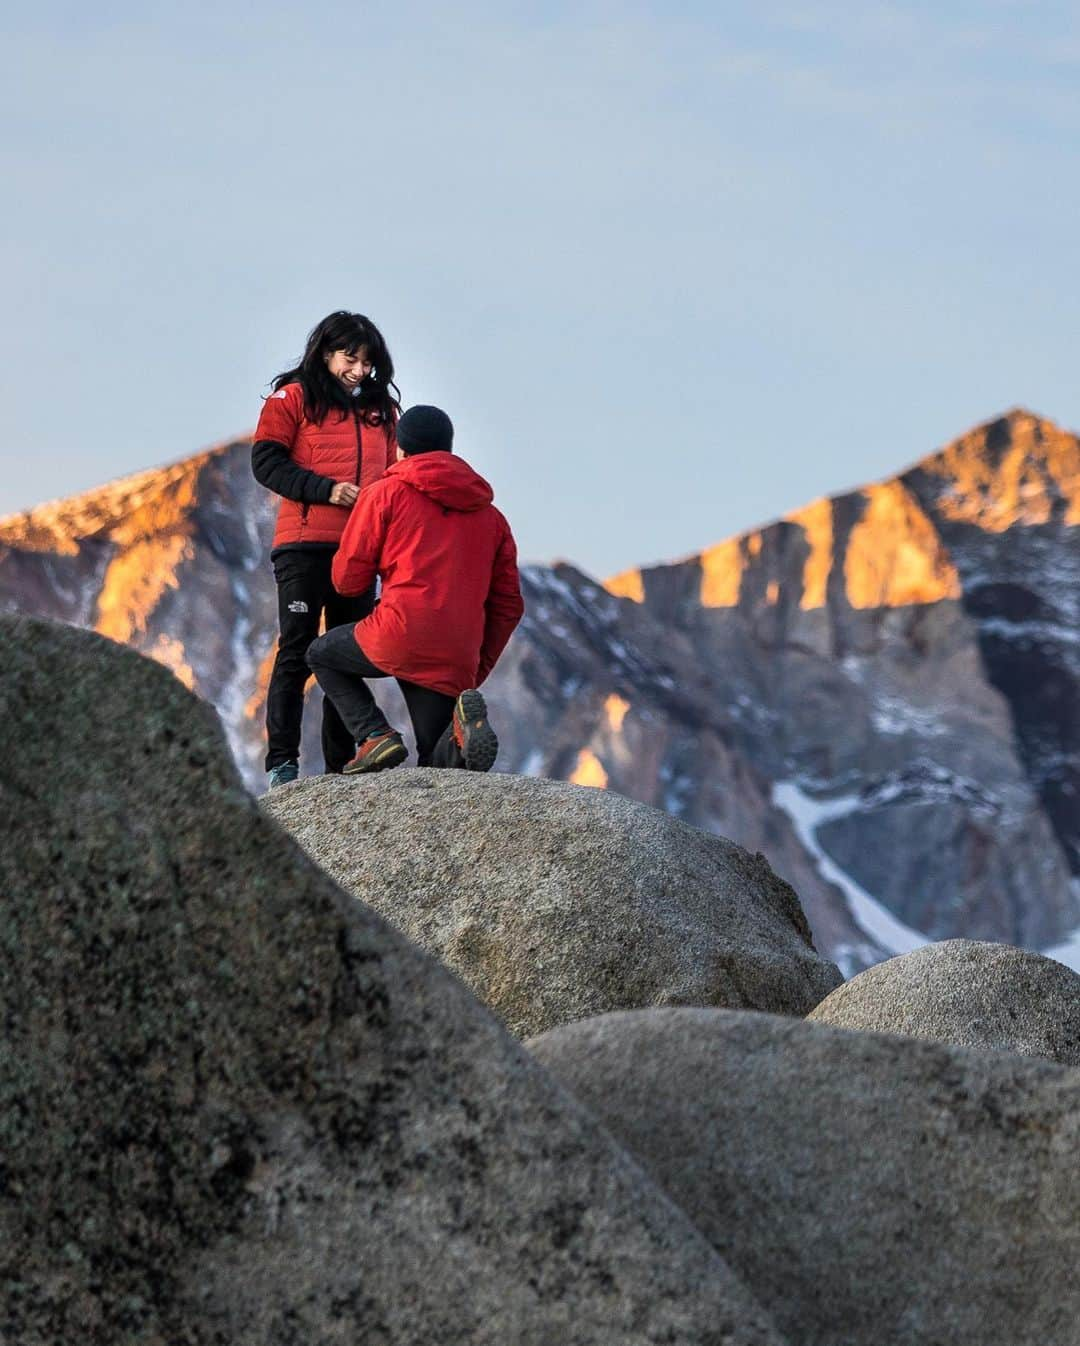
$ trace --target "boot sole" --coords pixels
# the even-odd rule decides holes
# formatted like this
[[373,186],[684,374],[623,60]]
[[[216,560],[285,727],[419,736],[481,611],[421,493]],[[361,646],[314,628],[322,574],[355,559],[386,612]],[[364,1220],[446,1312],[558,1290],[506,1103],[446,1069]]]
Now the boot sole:
[[482,695],[478,690],[472,689],[460,694],[455,707],[455,712],[464,728],[464,744],[462,748],[466,769],[485,772],[491,769],[496,759],[498,750],[498,738],[487,720],[487,707]]
[[359,764],[346,764],[342,769],[342,774],[368,774],[395,767],[403,763],[407,759],[408,753],[404,743],[388,743],[374,751]]

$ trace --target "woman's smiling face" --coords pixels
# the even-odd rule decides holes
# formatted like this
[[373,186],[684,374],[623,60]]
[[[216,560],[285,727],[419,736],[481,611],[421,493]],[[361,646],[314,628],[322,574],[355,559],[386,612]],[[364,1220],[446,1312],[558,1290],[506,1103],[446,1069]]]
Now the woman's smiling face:
[[335,350],[324,355],[325,362],[331,375],[350,390],[355,390],[363,380],[371,373],[373,365],[366,347],[361,347],[353,355],[344,350]]

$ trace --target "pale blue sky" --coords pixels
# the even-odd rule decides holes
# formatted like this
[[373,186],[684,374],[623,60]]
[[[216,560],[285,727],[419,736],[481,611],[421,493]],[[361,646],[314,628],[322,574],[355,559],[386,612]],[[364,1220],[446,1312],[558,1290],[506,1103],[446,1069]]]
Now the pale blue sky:
[[442,404],[457,422],[459,450],[490,478],[528,559],[570,558],[597,574],[688,552],[827,493],[897,470],[974,423],[1018,403],[1080,428],[1074,317],[1080,269],[1080,28],[1076,4],[1028,3],[474,4],[384,3],[56,4],[6,20],[0,54],[4,203],[0,216],[4,422],[0,514],[185,455],[252,427],[268,379],[298,353],[308,328],[336,306],[368,312],[388,336],[406,401]]

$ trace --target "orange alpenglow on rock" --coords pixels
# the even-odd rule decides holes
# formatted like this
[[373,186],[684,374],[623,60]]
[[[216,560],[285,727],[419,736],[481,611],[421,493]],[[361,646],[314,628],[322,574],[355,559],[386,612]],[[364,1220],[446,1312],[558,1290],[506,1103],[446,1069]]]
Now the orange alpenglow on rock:
[[244,705],[244,716],[250,720],[260,718],[264,712],[269,683],[277,653],[276,643],[267,652],[260,664],[256,676],[254,689]]
[[[897,479],[867,488],[860,493],[865,503],[863,515],[852,531],[843,560],[847,598],[854,608],[892,607],[936,602],[961,596],[960,580],[942,540],[910,491]],[[706,550],[695,558],[701,569],[699,601],[706,608],[733,608],[739,604],[744,576],[758,560],[776,558],[776,527],[730,539]],[[833,571],[835,538],[832,501],[824,498],[785,517],[785,522],[801,529],[808,549],[803,565],[800,607],[804,610],[822,609],[827,603],[829,579]],[[776,606],[781,594],[781,580],[773,576],[764,587],[764,602]]]
[[588,749],[583,749],[579,754],[576,765],[569,778],[570,783],[603,789],[607,787],[608,781],[608,774],[594,753]]
[[[913,494],[898,477],[859,491],[866,505],[842,555],[837,557],[833,500],[825,497],[785,516],[784,521],[801,529],[808,549],[803,566],[800,608],[805,611],[825,608],[834,565],[842,564],[847,599],[855,609],[929,604],[961,597],[961,581],[945,545]],[[943,519],[971,524],[990,532],[1002,532],[1015,525],[1037,526],[1059,519],[1067,525],[1080,524],[1080,439],[1052,423],[1022,410],[968,433],[918,464],[920,470],[946,484],[935,506]],[[699,601],[706,608],[735,608],[739,603],[746,572],[775,554],[776,526],[731,538],[675,564],[697,563],[701,571]],[[631,570],[605,581],[607,592],[642,603],[646,600],[641,570]],[[764,588],[765,602],[773,606],[779,599],[780,581],[773,577]],[[1005,443],[996,449],[990,438],[1007,425]]]
[[[192,523],[199,473],[216,450],[211,450],[169,467],[142,472],[67,500],[48,503],[0,522],[0,544],[25,551],[77,555],[83,540],[93,538],[113,543],[115,551],[109,562],[97,600],[94,630],[121,643],[130,643],[146,633],[148,619],[166,590],[179,588],[178,569],[193,556]],[[188,667],[171,646],[162,661],[175,670]]]
[[866,502],[865,512],[852,531],[846,553],[844,571],[847,598],[852,607],[863,609],[928,604],[961,597],[960,579],[946,549],[933,526],[913,496],[901,482],[893,480],[866,488],[860,493]]
[[[699,558],[701,572],[700,601],[703,607],[733,607],[738,604],[742,579],[746,564],[743,552],[743,539],[734,537],[702,552]],[[755,554],[752,538],[745,540],[751,554]],[[761,551],[759,538],[757,551]]]
[[191,691],[195,691],[195,674],[191,666],[186,661],[184,645],[178,640],[162,632],[154,645],[144,651],[146,655],[170,669],[179,680]]
[[645,597],[643,581],[641,571],[636,569],[627,571],[603,581],[603,586],[605,590],[614,596],[628,599],[636,603],[644,603]]
[[167,589],[179,589],[178,569],[183,561],[191,559],[194,553],[190,538],[178,533],[139,540],[121,550],[108,565],[99,595],[94,630],[120,643],[130,643],[136,635],[145,634],[148,620]]
[[1018,524],[1030,526],[1052,522],[1056,502],[1064,501],[1064,524],[1080,524],[1080,441],[1050,421],[1016,410],[1003,419],[1009,428],[1009,441],[999,456],[989,445],[989,427],[980,427],[950,444],[920,465],[928,474],[948,480],[950,486],[937,504],[943,517],[952,521],[971,524],[996,534]]
[[178,571],[183,562],[194,557],[192,512],[197,500],[198,474],[209,456],[205,454],[188,462],[160,472],[131,496],[128,510],[108,531],[107,536],[119,549],[109,564],[98,599],[95,630],[121,643],[130,643],[133,638],[146,632],[148,619],[167,590],[179,588]]
[[622,726],[631,704],[617,693],[612,693],[605,699],[604,710],[608,725],[613,732],[617,733],[621,732]]
[[186,515],[195,501],[197,481],[202,468],[220,449],[214,448],[167,467],[147,470],[70,498],[48,502],[22,513],[0,520],[0,543],[24,551],[76,555],[82,538],[101,537],[122,546],[187,523]]

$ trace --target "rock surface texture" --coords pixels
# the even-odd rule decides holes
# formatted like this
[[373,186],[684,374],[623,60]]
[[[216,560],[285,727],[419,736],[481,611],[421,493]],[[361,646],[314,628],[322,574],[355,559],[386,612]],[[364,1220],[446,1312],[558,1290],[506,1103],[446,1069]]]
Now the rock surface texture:
[[315,869],[242,790],[213,713],[157,665],[74,628],[1,617],[0,719],[19,751],[8,754],[0,780],[7,830],[0,866],[0,1340],[21,1346],[136,1343],[158,1346],[327,1346],[331,1343],[779,1343],[779,1337],[713,1249],[457,981]]
[[869,969],[832,992],[808,1017],[841,1028],[898,1034],[974,1048],[996,1049],[1045,1058],[1063,1064],[1080,1066],[1080,975],[1050,959],[1010,946],[961,939],[927,946]]
[[571,1089],[689,1213],[799,1346],[1076,1346],[1080,1337],[1080,1165],[1080,1072],[1042,1061],[725,1011],[675,1009],[610,1015],[552,1031],[529,1044],[537,1057]]
[[618,795],[559,782],[431,769],[398,771],[371,777],[315,777],[266,795],[262,805],[341,886],[369,904],[422,947],[453,968],[517,1035],[524,1036],[608,1010],[669,1005],[716,1005],[804,1015],[842,981],[838,969],[815,953],[797,896],[759,856]]

